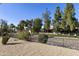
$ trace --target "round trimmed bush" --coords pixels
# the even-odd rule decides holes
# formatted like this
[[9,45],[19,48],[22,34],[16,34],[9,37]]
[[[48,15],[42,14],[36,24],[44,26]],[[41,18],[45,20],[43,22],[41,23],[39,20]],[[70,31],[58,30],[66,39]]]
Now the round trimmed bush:
[[38,37],[38,42],[43,43],[47,43],[48,39],[48,36],[44,34],[39,34]]
[[30,33],[26,31],[22,31],[17,33],[17,38],[18,38],[22,40],[30,41],[29,37],[30,39]]
[[5,45],[8,41],[10,37],[7,33],[3,35],[2,38],[2,44],[4,44]]

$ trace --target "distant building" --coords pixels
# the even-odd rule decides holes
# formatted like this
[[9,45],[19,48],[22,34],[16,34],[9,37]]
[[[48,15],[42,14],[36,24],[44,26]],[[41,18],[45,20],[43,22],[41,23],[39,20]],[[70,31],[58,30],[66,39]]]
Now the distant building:
[[24,25],[24,30],[27,30],[29,28],[25,26]]
[[[50,24],[50,30],[53,29],[53,24]],[[44,24],[41,28],[43,29],[44,28]]]

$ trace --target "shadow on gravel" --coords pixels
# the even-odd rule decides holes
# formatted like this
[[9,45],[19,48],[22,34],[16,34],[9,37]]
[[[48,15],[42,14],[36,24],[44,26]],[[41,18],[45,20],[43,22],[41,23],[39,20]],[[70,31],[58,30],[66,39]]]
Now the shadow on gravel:
[[5,45],[13,45],[20,44],[22,43],[8,43]]

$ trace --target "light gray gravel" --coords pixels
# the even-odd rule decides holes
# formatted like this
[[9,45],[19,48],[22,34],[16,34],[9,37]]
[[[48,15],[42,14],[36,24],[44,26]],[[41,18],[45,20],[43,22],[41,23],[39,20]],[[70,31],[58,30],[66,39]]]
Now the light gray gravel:
[[[55,55],[55,56],[61,56],[62,55],[62,56],[65,55],[66,56],[68,55],[68,56],[72,56],[72,55],[74,56],[74,55],[79,55],[79,51],[78,50],[72,50],[73,49],[63,48],[63,47],[58,47],[58,46],[45,45],[47,44],[35,43],[35,42],[27,42],[27,41],[22,41],[22,40],[19,40],[15,38],[11,38],[9,41],[7,45],[3,45],[0,43],[0,54],[1,56],[54,56]],[[1,41],[0,42],[1,42]]]

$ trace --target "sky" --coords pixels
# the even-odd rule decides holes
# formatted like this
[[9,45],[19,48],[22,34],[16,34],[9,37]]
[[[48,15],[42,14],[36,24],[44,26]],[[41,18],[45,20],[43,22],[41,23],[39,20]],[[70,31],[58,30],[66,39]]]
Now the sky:
[[[2,19],[6,20],[8,24],[11,24],[12,23],[16,25],[22,20],[24,20],[28,19],[29,20],[37,18],[42,18],[42,13],[44,13],[47,7],[48,9],[51,13],[50,17],[51,15],[52,18],[50,19],[53,19],[55,11],[57,6],[59,6],[62,11],[64,11],[64,9],[66,5],[65,3],[3,3],[1,4],[0,5],[0,19]],[[74,4],[75,10],[76,15],[75,15],[78,20],[79,18],[79,4],[75,3],[77,4]]]

